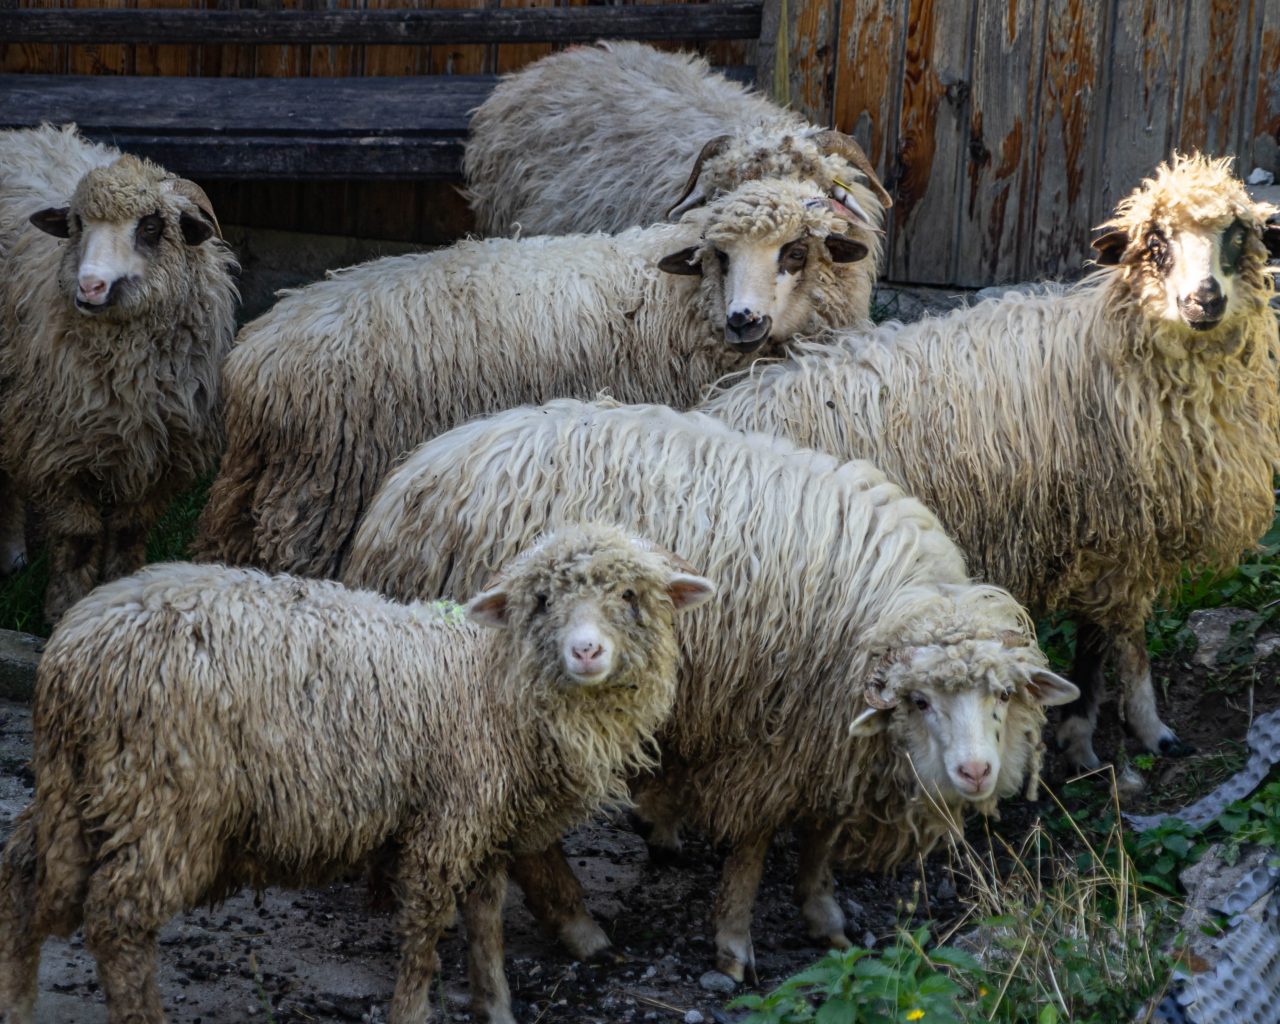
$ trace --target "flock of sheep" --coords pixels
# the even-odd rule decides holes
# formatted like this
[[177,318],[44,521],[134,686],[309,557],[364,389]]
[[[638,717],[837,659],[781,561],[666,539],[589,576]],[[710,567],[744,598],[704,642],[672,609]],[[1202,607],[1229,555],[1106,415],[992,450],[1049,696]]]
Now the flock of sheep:
[[[292,293],[234,337],[235,263],[204,193],[160,168],[54,127],[0,134],[0,571],[23,565],[26,512],[37,512],[51,553],[45,616],[58,623],[41,661],[34,707],[36,791],[0,861],[0,1011],[11,1024],[32,1020],[42,940],[83,926],[114,1024],[164,1020],[156,979],[156,932],[174,913],[247,885],[311,884],[360,866],[395,881],[402,953],[390,1020],[425,1022],[439,936],[462,902],[476,1020],[513,1021],[502,965],[501,905],[508,873],[576,957],[608,948],[559,847],[559,835],[601,806],[633,800],[656,851],[672,851],[689,824],[728,846],[714,917],[717,966],[739,981],[754,971],[751,914],[767,848],[779,828],[800,833],[797,903],[809,933],[824,945],[847,946],[832,866],[884,869],[933,847],[965,814],[1038,786],[1046,706],[1066,704],[1056,738],[1072,766],[1097,766],[1092,740],[1106,667],[1121,676],[1126,723],[1151,751],[1177,753],[1181,745],[1156,709],[1143,632],[1155,598],[1185,566],[1230,567],[1270,526],[1280,450],[1280,352],[1267,259],[1280,254],[1277,211],[1251,199],[1223,160],[1176,156],[1124,198],[1096,244],[1100,269],[1078,285],[1004,296],[908,326],[868,323],[888,195],[853,139],[818,127],[713,74],[703,60],[628,42],[559,52],[504,80],[475,116],[464,171],[483,239],[343,270]],[[141,568],[145,536],[168,501],[219,465],[195,544],[197,563]],[[1066,611],[1080,624],[1072,682],[1049,671],[1027,611]]]

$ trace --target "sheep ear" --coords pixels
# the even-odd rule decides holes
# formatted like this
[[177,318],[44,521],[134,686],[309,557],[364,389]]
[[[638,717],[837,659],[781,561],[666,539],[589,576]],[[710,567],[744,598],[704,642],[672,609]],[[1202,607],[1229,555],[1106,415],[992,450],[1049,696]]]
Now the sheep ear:
[[474,597],[466,606],[465,613],[470,620],[479,625],[494,628],[505,628],[508,624],[508,593],[502,589],[492,589],[484,592]]
[[684,610],[696,607],[710,600],[716,594],[716,587],[712,582],[703,577],[686,573],[673,573],[668,580],[667,591],[677,610]]
[[1036,669],[1028,672],[1027,691],[1037,702],[1046,707],[1066,704],[1079,699],[1080,692],[1076,685],[1064,678],[1046,669]]
[[1263,241],[1272,260],[1280,259],[1280,214],[1269,218],[1263,228]]
[[702,272],[701,262],[697,257],[697,247],[690,247],[663,257],[659,262],[659,269],[667,273],[682,275],[700,276]]
[[848,735],[855,737],[869,737],[883,731],[889,717],[883,710],[868,706],[850,724],[848,728]]
[[1101,236],[1090,244],[1098,252],[1094,260],[1098,265],[1111,266],[1118,264],[1129,241],[1127,234],[1119,230],[1113,230]]
[[840,234],[829,234],[824,241],[834,263],[854,263],[866,258],[869,251],[865,244]]
[[196,246],[201,244],[214,235],[214,228],[206,219],[183,212],[180,216],[179,221],[180,229],[184,240],[188,245]]
[[32,214],[29,219],[30,223],[42,231],[55,237],[66,238],[70,236],[69,216],[69,207],[60,208],[48,208]]

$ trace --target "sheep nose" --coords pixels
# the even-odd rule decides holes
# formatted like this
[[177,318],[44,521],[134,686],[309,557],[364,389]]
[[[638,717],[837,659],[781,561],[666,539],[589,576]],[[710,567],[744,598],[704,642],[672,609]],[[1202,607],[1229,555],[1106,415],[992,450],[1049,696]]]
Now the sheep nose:
[[990,762],[971,761],[958,765],[956,770],[960,777],[976,791],[980,791],[990,775],[992,766]]
[[727,342],[740,352],[750,352],[757,348],[768,338],[772,325],[771,317],[754,315],[748,312],[734,312],[727,317],[725,334]]
[[576,644],[571,647],[571,653],[576,662],[589,663],[598,661],[603,652],[603,647],[599,642],[590,641]]
[[109,287],[109,283],[100,277],[92,275],[83,275],[78,280],[78,286],[81,298],[87,301],[97,303],[105,298]]
[[1195,291],[1181,300],[1180,304],[1182,313],[1192,325],[1203,324],[1211,326],[1221,319],[1225,309],[1226,299],[1216,278],[1208,277],[1199,284]]

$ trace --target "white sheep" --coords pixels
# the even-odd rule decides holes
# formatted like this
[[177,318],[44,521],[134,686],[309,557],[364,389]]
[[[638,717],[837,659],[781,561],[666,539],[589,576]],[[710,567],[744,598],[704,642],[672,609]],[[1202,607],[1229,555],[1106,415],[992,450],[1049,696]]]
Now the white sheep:
[[713,586],[672,555],[610,527],[569,527],[518,557],[466,607],[469,618],[499,631],[477,630],[453,610],[391,601],[338,585],[217,566],[163,565],[100,588],[66,614],[42,655],[35,696],[35,800],[21,815],[0,862],[0,1012],[13,1024],[32,1020],[42,939],[83,926],[113,1024],[162,1024],[156,981],[156,932],[174,913],[247,886],[315,884],[390,846],[400,900],[401,964],[389,1018],[396,1024],[426,1021],[437,939],[465,893],[476,1018],[504,1024],[512,1021],[502,966],[501,908],[509,852],[542,848],[601,804],[625,798],[624,774],[652,764],[653,734],[673,705],[678,653],[672,615],[709,598]]
[[[623,407],[560,401],[480,419],[426,443],[387,477],[357,535],[345,580],[403,598],[441,594],[471,586],[540,530],[583,516],[608,518],[691,554],[718,580],[720,596],[686,632],[676,708],[662,735],[661,775],[638,794],[648,814],[673,805],[730,846],[716,910],[718,964],[739,980],[754,962],[749,923],[764,856],[775,830],[794,823],[803,829],[798,896],[809,931],[825,943],[847,945],[830,865],[837,846],[862,866],[882,870],[933,845],[969,807],[991,812],[999,798],[1036,784],[1044,705],[1075,698],[1076,688],[1048,672],[1023,609],[1003,590],[968,583],[962,556],[931,513],[866,462],[844,463],[763,435],[743,435],[708,417],[657,407]],[[557,851],[518,864],[517,881],[578,957],[596,953],[609,942],[582,908],[580,890]]]
[[151,163],[81,139],[73,127],[46,127],[0,133],[0,574],[25,563],[24,506],[31,503],[43,514],[50,550],[50,576],[44,614],[51,623],[96,583],[133,571],[144,561],[145,536],[171,498],[209,471],[221,444],[218,371],[234,332],[236,260],[221,241],[211,205],[201,189]]
[[1144,626],[1158,592],[1177,583],[1185,567],[1226,569],[1266,532],[1274,515],[1273,477],[1280,467],[1277,323],[1267,304],[1274,293],[1266,255],[1280,253],[1280,225],[1268,222],[1275,209],[1251,200],[1224,160],[1178,156],[1122,201],[1096,246],[1104,268],[1077,286],[1036,295],[1007,294],[939,318],[822,338],[781,362],[759,365],[700,407],[738,428],[772,432],[845,458],[869,458],[937,513],[981,577],[1005,587],[1034,609],[1065,611],[1079,620],[1074,679],[1083,692],[1057,732],[1072,763],[1089,769],[1100,763],[1091,745],[1106,661],[1113,662],[1123,679],[1127,723],[1149,750],[1171,754],[1185,749],[1156,713]]
[[314,576],[336,575],[366,505],[385,472],[413,446],[477,414],[562,396],[589,398],[606,389],[621,400],[693,404],[725,371],[746,366],[748,351],[780,351],[794,332],[857,322],[868,297],[849,269],[877,246],[876,238],[857,217],[804,182],[752,182],[677,223],[607,235],[464,242],[440,251],[373,261],[286,295],[272,310],[244,328],[224,371],[228,447],[197,534],[198,557]]
[[[799,115],[713,72],[705,60],[693,54],[660,51],[642,43],[610,41],[549,55],[505,77],[473,115],[463,161],[467,193],[481,232],[492,235],[616,231],[657,222],[670,213],[680,213],[752,179],[784,177],[815,181],[826,194],[854,208],[877,230],[891,201],[859,145],[847,135],[813,126]],[[860,270],[872,283],[876,265],[868,262]]]

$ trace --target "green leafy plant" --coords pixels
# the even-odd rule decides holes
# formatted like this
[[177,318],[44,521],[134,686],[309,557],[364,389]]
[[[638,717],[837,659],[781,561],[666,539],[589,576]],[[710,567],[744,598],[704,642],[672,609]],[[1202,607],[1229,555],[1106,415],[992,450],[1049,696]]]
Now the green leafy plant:
[[983,968],[972,955],[959,949],[943,946],[928,950],[929,928],[923,927],[914,930],[900,929],[893,944],[877,950],[856,947],[846,950],[833,950],[811,967],[788,979],[766,996],[746,995],[732,1002],[729,1008],[750,1010],[743,1024],[893,1024],[918,1021],[957,1024],[970,1020],[969,1010],[987,989]]

